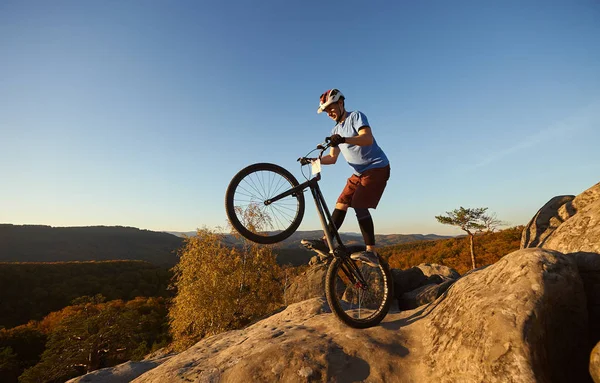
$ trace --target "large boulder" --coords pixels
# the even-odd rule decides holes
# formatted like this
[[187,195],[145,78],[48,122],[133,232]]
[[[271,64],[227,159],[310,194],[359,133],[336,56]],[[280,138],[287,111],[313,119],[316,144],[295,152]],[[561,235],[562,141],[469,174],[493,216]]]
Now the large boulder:
[[600,252],[600,182],[575,196],[558,196],[553,198],[540,209],[525,228],[522,235],[521,248],[538,247],[555,250],[565,253],[569,253],[582,251],[587,252]]
[[66,383],[127,383],[131,381],[144,373],[156,367],[172,357],[173,353],[167,355],[155,358],[151,358],[140,361],[131,361],[112,367],[100,369],[67,381]]
[[526,249],[514,252],[504,257],[495,264],[461,278],[447,292],[444,299],[428,314],[423,344],[427,350],[427,363],[433,382],[587,382],[587,338],[588,322],[584,289],[574,259],[557,252],[539,249]]
[[600,341],[600,253],[577,252],[568,255],[575,258],[580,276],[583,282],[586,297],[590,328],[590,336],[591,346]]
[[417,267],[414,267],[403,270],[399,269],[392,269],[392,275],[394,283],[394,293],[396,297],[401,297],[405,293],[416,289],[426,284],[427,280],[427,276],[425,276],[422,270]]
[[392,311],[378,327],[362,330],[352,329],[340,323],[329,311],[323,298],[315,298],[288,306],[285,310],[241,330],[231,331],[207,338],[156,368],[138,377],[134,382],[168,382],[175,381],[208,382],[269,381],[304,382],[357,381],[380,382],[581,382],[591,381],[588,374],[589,354],[581,343],[587,339],[587,314],[583,288],[574,258],[552,251],[540,249],[527,249],[511,253],[495,264],[462,277],[434,302],[414,310],[401,312]]
[[401,381],[403,360],[408,354],[399,331],[385,331],[382,327],[364,330],[351,329],[340,323],[329,313],[324,298],[315,298],[289,306],[286,310],[242,330],[230,331],[207,338],[159,367],[137,378],[134,382],[150,382],[157,383],[182,381],[193,382],[304,382],[355,381],[394,382]]
[[[399,309],[406,310],[414,309],[434,301],[446,291],[456,280],[451,279],[443,280],[439,283],[433,283],[424,285],[416,289],[403,294],[398,299],[398,305]],[[434,277],[442,278],[437,275],[431,275]]]
[[548,236],[554,232],[559,226],[573,214],[571,209],[561,208],[573,200],[576,197],[572,195],[556,196],[546,203],[535,215],[526,226],[523,231],[521,241],[521,248],[537,247],[545,242]]
[[600,253],[600,199],[587,205],[580,210],[572,217],[560,225],[549,237],[541,247],[543,248],[556,250],[564,253],[585,252],[591,252]]
[[424,263],[415,266],[422,271],[425,276],[429,277],[435,275],[439,275],[445,279],[449,278],[452,279],[456,279],[460,278],[460,274],[454,269],[444,265]]
[[323,263],[319,263],[310,266],[307,270],[294,278],[290,284],[286,288],[284,294],[284,300],[287,305],[303,301],[312,298],[325,296],[325,278],[329,264]]

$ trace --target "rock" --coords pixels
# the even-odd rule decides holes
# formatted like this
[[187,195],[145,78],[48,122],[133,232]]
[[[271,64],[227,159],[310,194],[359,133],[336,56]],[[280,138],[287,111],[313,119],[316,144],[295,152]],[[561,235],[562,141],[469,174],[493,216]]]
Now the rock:
[[171,358],[173,354],[155,359],[139,361],[130,361],[113,367],[100,369],[67,381],[67,383],[126,383],[131,381],[146,372],[158,366]]
[[[420,306],[433,302],[447,290],[456,280],[449,279],[439,284],[428,284],[420,287],[412,291],[403,294],[398,300],[399,309],[406,310],[414,309]],[[436,276],[441,280],[441,276],[434,275],[429,278]]]
[[600,182],[599,182],[578,195],[571,203],[573,211],[578,212],[594,202],[600,200]]
[[565,209],[559,213],[560,208],[567,203],[571,201],[576,197],[572,195],[556,196],[546,203],[536,214],[524,228],[521,241],[521,249],[526,248],[536,247],[543,243],[546,238],[559,226],[573,214]]
[[425,284],[427,285],[432,284],[440,284],[444,282],[444,278],[442,276],[435,274],[434,275],[430,275],[426,280]]
[[460,278],[460,274],[456,270],[446,266],[437,264],[430,264],[424,263],[417,266],[423,273],[427,277],[434,275],[439,275],[446,278],[456,279]]
[[402,381],[401,377],[411,366],[405,361],[408,351],[402,345],[401,336],[381,327],[364,330],[351,329],[337,321],[328,311],[324,298],[314,298],[291,306],[279,313],[242,330],[231,331],[206,338],[161,366],[137,378],[134,382],[157,383],[182,381],[195,382],[297,382],[362,381],[367,380],[376,382],[391,381]]
[[323,298],[314,298],[288,306],[285,310],[241,330],[231,331],[206,338],[192,347],[134,380],[139,383],[158,383],[174,381],[209,382],[268,382],[272,381],[301,382],[359,381],[374,382],[588,382],[589,352],[584,344],[587,338],[587,313],[582,281],[579,276],[575,258],[553,251],[536,248],[517,251],[504,257],[495,264],[462,277],[431,304],[411,311],[391,312],[379,326],[363,330],[352,329],[340,323],[330,312]]
[[565,253],[582,251],[587,252],[600,252],[600,195],[600,182],[575,196],[562,196],[554,197],[539,210],[523,231],[521,243],[521,248],[539,247],[556,250]]
[[600,340],[600,254],[594,253],[579,252],[568,255],[575,258],[578,268],[579,273],[583,282],[587,303],[588,314],[589,318],[591,346]]
[[589,368],[589,372],[592,378],[595,383],[600,383],[600,341],[594,348],[591,353],[590,358]]
[[427,277],[426,277],[421,269],[417,267],[413,267],[405,270],[392,269],[392,273],[394,282],[394,292],[395,296],[399,298],[405,293],[413,290],[423,285],[427,281]]
[[426,360],[431,377],[428,381],[446,382],[587,382],[587,317],[585,297],[582,284],[574,259],[554,251],[538,249],[525,249],[508,254],[495,264],[461,278],[427,316],[426,330],[423,335],[424,348],[428,351]]
[[542,245],[541,248],[556,250],[564,253],[583,252],[591,252],[600,253],[600,199],[586,205],[572,217],[558,227],[547,239]]
[[295,278],[284,292],[284,298],[287,305],[303,301],[312,298],[325,296],[325,280],[328,264],[321,263],[317,263]]

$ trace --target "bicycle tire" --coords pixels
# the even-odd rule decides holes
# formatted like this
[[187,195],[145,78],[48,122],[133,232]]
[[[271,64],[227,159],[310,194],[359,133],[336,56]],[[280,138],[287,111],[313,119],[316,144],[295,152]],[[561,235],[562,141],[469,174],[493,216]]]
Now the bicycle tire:
[[[272,244],[282,241],[290,236],[297,230],[304,216],[305,206],[304,194],[300,192],[295,195],[286,197],[269,205],[265,205],[264,201],[294,187],[300,185],[295,177],[285,169],[277,165],[268,163],[257,163],[244,168],[233,177],[226,191],[225,206],[228,219],[234,229],[241,235],[251,241],[261,244]],[[248,216],[253,217],[250,222]]]
[[[393,280],[389,266],[380,258],[379,267],[373,267],[366,265],[359,261],[346,260],[336,256],[329,266],[326,278],[326,295],[327,301],[332,311],[340,321],[351,327],[361,329],[375,326],[380,323],[387,314],[393,299]],[[363,274],[367,283],[367,291],[352,285],[343,273],[342,268],[345,262],[355,262]]]

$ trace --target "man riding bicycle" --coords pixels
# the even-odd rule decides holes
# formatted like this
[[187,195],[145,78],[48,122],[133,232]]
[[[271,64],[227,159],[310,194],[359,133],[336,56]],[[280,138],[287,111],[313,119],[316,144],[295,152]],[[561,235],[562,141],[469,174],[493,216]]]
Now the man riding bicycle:
[[[366,247],[366,251],[351,254],[352,259],[362,261],[371,266],[377,266],[379,262],[376,251],[374,225],[369,209],[376,209],[385,188],[390,175],[390,167],[388,159],[376,142],[366,116],[361,111],[345,111],[345,96],[337,89],[331,89],[322,94],[320,98],[320,103],[317,113],[326,112],[336,123],[331,132],[331,136],[327,138],[331,145],[329,154],[321,157],[321,165],[335,164],[340,152],[354,171],[352,175],[348,180],[345,187],[337,200],[332,216],[332,223],[338,231],[345,218],[348,207],[352,207],[355,211],[358,222]],[[315,240],[309,240],[304,239],[301,244],[320,253],[330,253],[327,243],[321,239]]]

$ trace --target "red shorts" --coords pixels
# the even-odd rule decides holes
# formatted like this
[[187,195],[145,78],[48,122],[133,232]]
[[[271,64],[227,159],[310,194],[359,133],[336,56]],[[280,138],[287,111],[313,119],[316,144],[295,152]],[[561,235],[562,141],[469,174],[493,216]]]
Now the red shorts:
[[359,176],[354,174],[348,179],[345,187],[338,199],[337,203],[348,205],[353,208],[376,208],[385,188],[390,175],[390,165],[384,167],[371,169],[366,171]]

